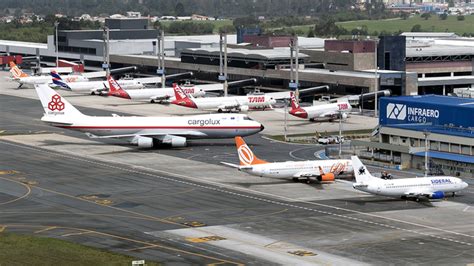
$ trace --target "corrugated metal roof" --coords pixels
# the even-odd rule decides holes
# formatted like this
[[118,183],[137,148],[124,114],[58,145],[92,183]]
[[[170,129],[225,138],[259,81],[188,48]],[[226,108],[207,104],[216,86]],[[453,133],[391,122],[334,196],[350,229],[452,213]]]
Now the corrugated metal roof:
[[413,102],[417,103],[421,102],[425,102],[439,105],[464,107],[474,109],[474,99],[468,98],[464,98],[449,96],[433,95],[431,94],[429,95],[406,96],[391,97],[390,100],[398,101]]
[[[465,163],[474,163],[474,156],[450,153],[435,151],[428,151],[428,155],[430,158],[434,158],[447,160],[460,162]],[[425,157],[425,152],[417,152],[413,155]]]
[[[246,57],[251,58],[274,59],[285,59],[290,58],[290,48],[262,49],[245,49],[227,48],[227,57]],[[219,56],[220,50],[218,47],[214,48],[213,46],[208,48],[190,48],[186,49],[181,53],[194,53],[202,55],[212,55]],[[299,53],[299,58],[308,58],[309,56],[303,53]]]

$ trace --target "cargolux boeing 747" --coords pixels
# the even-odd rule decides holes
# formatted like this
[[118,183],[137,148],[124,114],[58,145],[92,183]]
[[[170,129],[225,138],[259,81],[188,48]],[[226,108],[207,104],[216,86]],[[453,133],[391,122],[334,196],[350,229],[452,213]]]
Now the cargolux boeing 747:
[[250,119],[247,115],[231,114],[215,114],[188,116],[158,117],[112,116],[89,116],[82,113],[56,92],[45,84],[35,85],[36,91],[41,101],[45,113],[41,120],[53,126],[74,130],[86,133],[89,137],[96,138],[113,138],[124,139],[143,148],[150,148],[157,145],[164,144],[174,147],[181,147],[186,145],[187,139],[201,139],[232,138],[238,135],[243,135],[248,136],[262,131],[264,127],[259,123]]
[[352,161],[356,183],[353,184],[353,187],[358,190],[377,195],[400,198],[412,198],[418,201],[420,198],[435,199],[443,199],[448,192],[454,196],[456,192],[460,191],[466,188],[468,184],[459,178],[448,176],[435,176],[415,178],[407,178],[386,180],[372,176],[366,167],[365,167],[357,156],[352,156]]

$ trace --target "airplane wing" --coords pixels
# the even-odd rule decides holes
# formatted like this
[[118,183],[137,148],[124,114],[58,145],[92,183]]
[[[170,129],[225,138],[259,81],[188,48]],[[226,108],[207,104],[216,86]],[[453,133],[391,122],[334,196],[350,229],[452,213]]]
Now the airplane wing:
[[98,136],[90,133],[86,133],[87,136],[91,138],[103,139],[110,138],[129,138],[139,136],[141,136],[153,138],[159,138],[163,137],[167,135],[181,136],[185,137],[189,136],[196,137],[203,137],[207,135],[203,133],[198,131],[178,131],[174,132],[170,131],[171,132],[161,133],[145,133],[141,134],[141,133],[132,134],[110,135],[102,136]]
[[137,78],[133,79],[143,84],[149,84],[160,83],[162,82],[162,78],[158,76],[152,76],[154,77]]
[[410,191],[403,193],[408,197],[417,198],[424,197],[429,198],[433,193],[432,191],[428,191],[424,190],[425,191],[421,191],[413,190],[415,191]]
[[101,78],[106,76],[106,72],[104,71],[97,71],[95,72],[88,72],[82,73],[82,77],[83,76],[89,79],[96,78]]
[[223,88],[223,84],[218,83],[216,84],[209,84],[197,85],[196,87],[203,90],[204,91],[221,91],[225,88]]
[[323,118],[327,118],[336,117],[339,115],[337,114],[339,113],[335,112],[330,111],[332,112],[327,112],[320,115],[319,117]]
[[224,162],[222,162],[220,163],[234,168],[238,168],[239,170],[244,169],[252,169],[252,166],[243,166],[235,164]]
[[265,95],[276,100],[277,99],[290,99],[290,91],[287,91],[283,92],[278,92],[266,93]]
[[292,176],[298,178],[302,178],[319,177],[320,175],[321,174],[314,172],[307,172],[301,171],[303,172],[299,172]]

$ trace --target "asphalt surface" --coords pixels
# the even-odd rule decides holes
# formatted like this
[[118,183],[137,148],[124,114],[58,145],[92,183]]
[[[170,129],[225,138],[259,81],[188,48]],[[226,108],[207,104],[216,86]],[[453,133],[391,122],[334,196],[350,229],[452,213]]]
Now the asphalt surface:
[[[168,264],[207,264],[212,263],[270,265],[269,261],[259,257],[205,243],[195,243],[168,233],[174,230],[195,228],[208,235],[213,235],[212,227],[223,226],[282,241],[311,248],[353,260],[374,264],[450,264],[463,265],[474,262],[472,214],[452,211],[434,207],[431,203],[417,203],[377,197],[358,197],[328,200],[293,202],[289,199],[264,196],[196,182],[174,176],[137,169],[130,165],[109,163],[81,156],[68,155],[37,147],[0,140],[0,225],[3,230],[65,239]],[[39,101],[2,95],[0,99],[0,130],[5,134],[29,134],[41,132],[54,132],[84,139],[83,134],[52,128],[39,121],[42,113]],[[192,141],[187,148],[137,151],[141,153],[157,153],[215,164],[225,161],[237,162],[233,140]],[[278,144],[256,135],[246,138],[256,155],[270,161],[279,161],[292,159],[314,159],[314,155],[321,147],[313,146]],[[449,200],[455,204],[462,203],[469,207],[474,204],[474,192],[472,186],[461,196]],[[93,115],[110,114],[110,112],[94,109],[80,108]],[[426,217],[446,221],[446,226],[433,225]],[[130,146],[124,142],[104,140],[106,144]],[[317,190],[325,188],[315,185],[307,185]],[[292,183],[285,180],[275,180],[275,183]],[[49,146],[63,144],[59,141]],[[379,212],[387,212],[384,217]],[[400,172],[404,176],[410,173]]]

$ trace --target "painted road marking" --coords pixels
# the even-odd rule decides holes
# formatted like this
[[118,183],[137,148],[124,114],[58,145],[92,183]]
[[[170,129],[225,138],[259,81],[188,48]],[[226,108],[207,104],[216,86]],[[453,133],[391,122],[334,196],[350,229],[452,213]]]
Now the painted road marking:
[[[248,189],[232,187],[228,187],[221,183],[201,179],[189,176],[161,170],[158,170],[142,166],[132,166],[125,163],[119,163],[104,159],[89,159],[65,152],[61,153],[42,148],[33,147],[10,142],[0,141],[3,144],[36,151],[49,154],[60,157],[69,158],[80,161],[109,168],[116,169],[131,173],[134,173],[179,183],[210,190],[222,192],[228,194],[270,203],[301,209],[306,207],[286,203],[270,199],[260,197],[267,196],[274,199],[275,198],[285,201],[293,201],[293,199],[286,197],[269,193]],[[373,218],[378,218],[387,221],[395,222],[403,224],[437,231],[465,237],[474,238],[474,235],[467,234],[403,220],[383,216],[345,208],[336,207],[331,205],[300,200],[296,203],[303,203],[315,206],[345,211],[353,214],[357,214]],[[364,223],[372,223],[379,226],[418,235],[431,237],[437,239],[442,239],[439,236],[414,229],[408,229],[381,223],[377,223],[363,219],[352,217],[347,214],[343,215],[311,208],[310,210],[317,213],[327,214],[345,219],[353,220]],[[472,243],[456,240],[452,238],[447,238],[448,241],[464,245],[472,246]],[[240,192],[234,192],[226,189],[236,190]],[[166,174],[171,175],[171,177],[161,175]],[[243,191],[251,194],[242,194]],[[177,178],[184,178],[185,180],[175,179]],[[157,172],[162,174],[156,174]],[[47,191],[47,189],[41,188]]]
[[226,238],[218,236],[205,236],[207,237],[190,238],[186,238],[187,241],[195,243],[202,243],[212,241],[216,241],[225,240]]
[[38,230],[34,232],[36,234],[44,232],[55,229],[58,227],[56,226],[51,226],[44,229]]
[[289,254],[291,254],[299,256],[314,256],[318,255],[314,253],[309,251],[301,250],[298,250],[294,251],[288,251]]
[[207,224],[196,221],[193,221],[189,222],[185,222],[181,224],[192,227],[200,227],[207,226],[205,225]]

